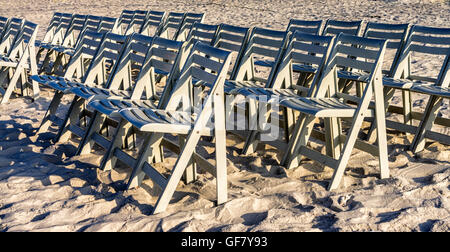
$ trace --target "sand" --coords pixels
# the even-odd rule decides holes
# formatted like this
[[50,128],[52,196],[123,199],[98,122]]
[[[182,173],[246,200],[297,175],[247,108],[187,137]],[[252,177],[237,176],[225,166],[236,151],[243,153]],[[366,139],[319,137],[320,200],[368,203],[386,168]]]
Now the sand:
[[[123,181],[130,173],[126,168],[111,172],[102,172],[96,169],[102,152],[79,157],[70,157],[75,150],[71,143],[49,144],[52,133],[35,143],[30,138],[33,129],[37,128],[50,100],[50,92],[43,90],[42,96],[32,103],[22,98],[13,98],[8,104],[0,106],[0,231],[450,231],[450,147],[434,143],[417,156],[406,150],[410,137],[388,133],[391,179],[377,179],[378,170],[375,158],[359,151],[354,152],[341,187],[332,193],[325,190],[333,170],[307,160],[298,168],[287,170],[277,164],[280,155],[273,149],[261,150],[250,156],[239,155],[238,151],[244,144],[231,134],[227,141],[228,148],[229,202],[215,207],[214,179],[201,173],[197,182],[188,185],[180,184],[166,212],[156,215],[150,215],[157,193],[150,180],[137,189],[123,191]],[[95,1],[53,0],[33,1],[29,0],[1,1],[0,15],[22,17],[42,25],[39,34],[41,38],[54,11],[71,12],[76,9],[78,13],[118,16],[122,9],[150,9],[170,11],[206,12],[206,23],[226,23],[248,26],[254,25],[283,30],[290,18],[358,20],[443,26],[450,24],[450,6],[448,1],[391,0],[355,1],[346,0],[274,1],[264,0],[238,1],[234,0],[172,1],[135,0],[117,1],[99,0]],[[415,71],[425,73],[438,71],[440,60],[425,57],[418,60]],[[420,111],[426,106],[426,96],[415,96],[414,109]],[[450,115],[447,100],[441,114],[449,119]],[[439,132],[450,133],[449,128],[436,128]],[[165,159],[166,164],[174,164],[174,157]],[[398,96],[393,103],[400,103]],[[212,151],[211,147],[206,147],[206,151]]]

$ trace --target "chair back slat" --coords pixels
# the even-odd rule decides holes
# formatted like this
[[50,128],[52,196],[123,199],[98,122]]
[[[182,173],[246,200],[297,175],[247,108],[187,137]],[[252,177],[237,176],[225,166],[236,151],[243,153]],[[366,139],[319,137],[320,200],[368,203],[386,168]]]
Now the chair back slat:
[[322,25],[323,21],[322,20],[314,21],[305,20],[291,19],[288,25],[287,30],[289,32],[293,33],[296,31],[298,31],[310,34],[319,35],[321,32]]
[[325,35],[333,35],[335,36],[341,33],[357,36],[359,35],[362,23],[362,21],[345,21],[331,20],[327,20],[322,34]]

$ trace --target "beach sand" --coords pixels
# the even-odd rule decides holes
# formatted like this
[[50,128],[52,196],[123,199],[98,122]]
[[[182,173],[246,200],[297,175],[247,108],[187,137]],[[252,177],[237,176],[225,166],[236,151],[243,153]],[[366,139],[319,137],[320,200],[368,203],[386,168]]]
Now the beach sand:
[[[248,157],[238,154],[244,143],[232,134],[227,138],[229,202],[215,207],[215,180],[207,174],[200,174],[197,181],[188,185],[180,184],[166,212],[151,216],[152,206],[156,202],[158,190],[147,179],[141,187],[123,192],[123,182],[131,171],[127,169],[118,169],[111,172],[103,172],[96,169],[102,152],[81,156],[70,157],[75,150],[71,143],[59,143],[52,146],[49,141],[34,142],[29,138],[32,130],[38,127],[48,105],[52,93],[44,89],[41,96],[33,103],[23,98],[12,98],[8,104],[0,106],[0,231],[450,231],[450,147],[434,142],[417,156],[406,150],[412,136],[399,135],[392,131],[388,132],[391,178],[382,180],[377,177],[379,172],[376,157],[354,150],[340,189],[330,192],[325,189],[333,170],[307,160],[298,168],[287,170],[278,165],[280,154],[273,148],[261,149]],[[54,11],[118,17],[123,9],[144,9],[185,12],[206,12],[205,24],[227,23],[236,25],[268,27],[274,29],[285,29],[290,18],[307,19],[319,19],[360,20],[396,23],[408,23],[443,27],[450,26],[450,6],[448,1],[390,0],[355,1],[345,0],[276,1],[262,0],[240,1],[232,0],[176,1],[133,0],[117,1],[99,0],[95,1],[53,0],[34,1],[30,0],[7,1],[1,0],[0,16],[25,18],[40,25],[39,39],[43,34]],[[428,57],[418,58],[414,71],[421,73],[438,73],[441,61]],[[419,111],[425,109],[427,96],[415,95],[413,109]],[[441,110],[442,117],[450,118],[448,99]],[[205,151],[209,153],[214,151],[210,144],[203,142]],[[165,165],[173,165],[176,157],[167,157]],[[449,128],[435,128],[438,132],[450,134]],[[401,100],[398,95],[392,103],[399,104]],[[70,98],[65,98],[66,105]]]

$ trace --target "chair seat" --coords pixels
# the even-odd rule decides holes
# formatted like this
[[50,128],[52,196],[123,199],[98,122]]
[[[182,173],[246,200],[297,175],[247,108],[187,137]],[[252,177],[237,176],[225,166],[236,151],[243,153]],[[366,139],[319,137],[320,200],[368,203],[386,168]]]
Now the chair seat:
[[294,98],[286,99],[280,102],[280,105],[287,107],[300,112],[312,115],[318,117],[353,117],[356,110],[355,108],[342,102],[339,98],[319,98],[299,97]]
[[280,101],[285,99],[299,97],[299,96],[294,90],[290,89],[283,89],[261,88],[239,88],[234,90],[233,90],[232,94],[238,94],[246,96],[259,101],[263,101],[270,102],[270,100],[274,99],[278,99]]
[[411,88],[411,90],[417,92],[426,94],[431,95],[435,95],[440,97],[449,98],[450,98],[450,88],[448,87],[444,88],[439,86],[433,85],[413,85]]
[[407,79],[395,79],[387,77],[383,77],[383,85],[389,87],[399,89],[409,89],[414,85],[422,85],[426,84],[426,82],[418,81],[414,81]]
[[234,89],[241,88],[261,88],[265,86],[265,84],[261,82],[257,81],[240,81],[226,80],[224,86],[224,92],[230,94],[232,93]]
[[99,112],[109,117],[118,117],[120,109],[134,108],[147,109],[152,108],[150,109],[155,109],[156,107],[152,101],[148,100],[139,100],[119,99],[100,99],[91,101],[88,105]]
[[295,65],[294,63],[292,67],[294,72],[303,72],[312,73],[316,73],[318,69],[317,68],[317,67],[310,65],[300,64],[296,63]]
[[[19,59],[12,59],[6,56],[0,56],[0,67],[16,67],[19,62]],[[29,69],[30,67],[28,63],[24,63],[23,66],[24,68]]]
[[43,85],[54,89],[62,92],[67,93],[69,92],[71,88],[77,87],[84,86],[80,79],[75,78],[71,79],[67,79],[63,77],[58,76],[42,75],[32,75],[30,78],[35,81]]
[[77,87],[70,90],[70,92],[71,92],[80,97],[86,100],[101,99],[112,98],[110,99],[119,98],[117,99],[124,98],[128,98],[130,97],[132,93],[131,91],[119,90],[110,90],[110,89],[95,87],[83,86],[81,87]]
[[275,63],[274,61],[268,60],[256,60],[254,63],[255,65],[267,67],[273,67]]
[[[143,110],[134,108],[132,109],[123,109],[119,111],[120,115],[134,126],[141,131],[145,132],[166,133],[183,134],[187,134],[191,131],[196,119],[196,113],[191,114],[182,112],[174,111],[169,111],[157,109],[145,109]],[[206,127],[201,130],[200,135],[212,135],[214,129]]]
[[338,71],[338,78],[362,82],[367,82],[370,76],[368,74],[360,72],[339,71]]
[[58,46],[59,45],[55,45],[50,43],[40,43],[39,47],[45,49],[49,50],[53,48]]
[[73,55],[75,50],[74,48],[62,46],[56,46],[52,49],[55,51],[62,53],[69,54]]

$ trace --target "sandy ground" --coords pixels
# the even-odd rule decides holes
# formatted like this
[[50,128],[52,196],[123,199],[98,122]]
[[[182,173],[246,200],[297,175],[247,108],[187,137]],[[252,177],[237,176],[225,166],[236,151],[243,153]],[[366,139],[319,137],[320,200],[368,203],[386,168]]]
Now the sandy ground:
[[[157,215],[150,215],[157,193],[149,180],[139,188],[123,192],[123,181],[130,171],[122,168],[112,172],[102,172],[95,169],[100,157],[99,153],[70,158],[75,148],[69,143],[52,145],[47,141],[32,142],[29,136],[34,128],[38,127],[49,101],[50,92],[43,91],[42,96],[32,104],[21,98],[12,99],[9,104],[0,106],[0,231],[376,231],[450,231],[450,147],[435,143],[417,156],[406,150],[410,138],[389,133],[389,156],[392,178],[381,180],[377,178],[377,162],[374,157],[358,151],[354,151],[341,188],[332,192],[326,191],[326,181],[332,176],[332,170],[309,161],[289,171],[277,165],[279,156],[275,149],[259,150],[256,154],[244,156],[237,154],[243,145],[242,141],[230,135],[228,141],[229,203],[214,207],[214,179],[201,173],[197,182],[187,185],[181,183],[167,211]],[[296,1],[268,1],[255,0],[243,2],[234,0],[196,1],[156,1],[150,0],[116,1],[100,0],[96,1],[52,0],[33,1],[29,0],[3,1],[0,15],[26,18],[41,25],[41,37],[54,11],[85,13],[118,17],[122,9],[153,9],[157,10],[206,12],[206,23],[226,23],[248,26],[255,25],[283,30],[290,18],[311,19],[323,19],[332,18],[348,20],[364,19],[370,21],[401,23],[407,22],[425,25],[448,26],[450,19],[450,6],[447,1],[375,1],[324,0]],[[440,60],[419,57],[415,71],[425,73],[438,71]],[[420,111],[426,106],[426,97],[416,96],[413,109]],[[450,117],[447,101],[441,112],[444,117]],[[205,142],[204,150],[210,153],[214,150]],[[174,158],[168,157],[165,164],[173,164]],[[450,133],[449,129],[437,128],[439,132]],[[400,98],[396,98],[393,103],[401,103]]]

